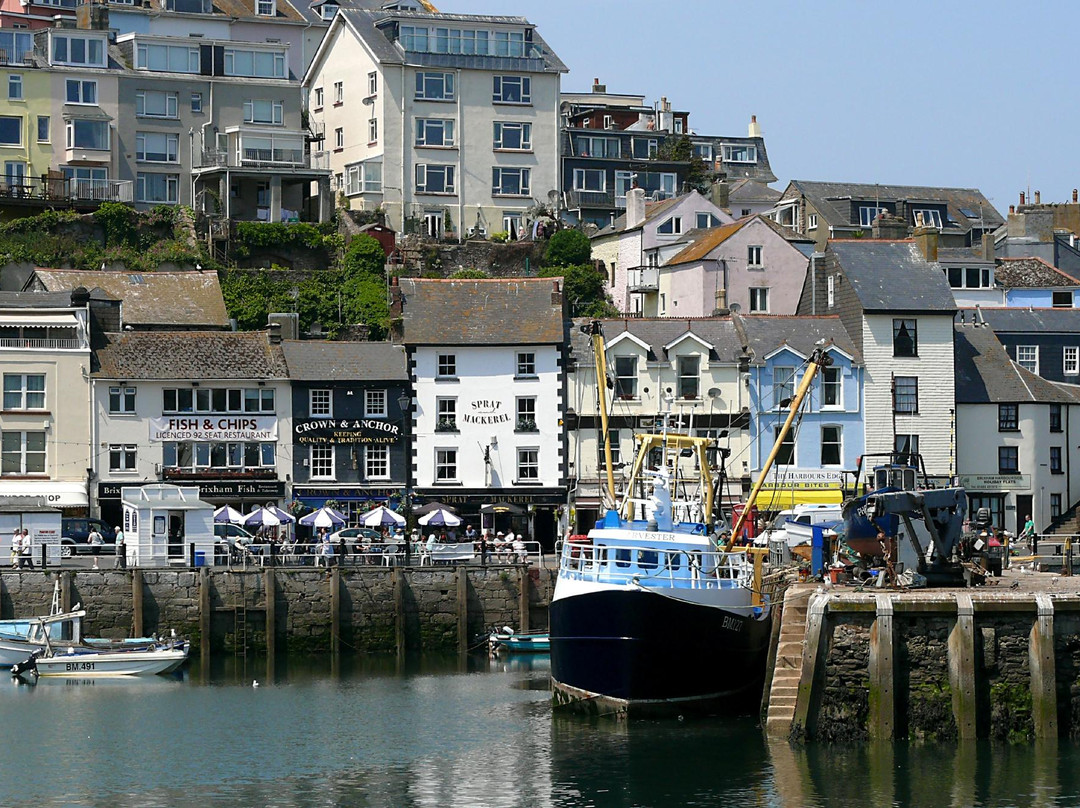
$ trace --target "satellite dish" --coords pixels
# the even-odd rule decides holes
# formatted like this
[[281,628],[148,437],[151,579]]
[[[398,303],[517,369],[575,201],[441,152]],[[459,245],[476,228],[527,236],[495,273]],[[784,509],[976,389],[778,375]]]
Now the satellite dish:
[[708,390],[707,394],[710,399],[714,399],[720,396],[721,392],[719,388],[712,387]]
[[741,309],[740,304],[736,303],[731,303],[729,306],[729,310],[734,313],[738,313]]

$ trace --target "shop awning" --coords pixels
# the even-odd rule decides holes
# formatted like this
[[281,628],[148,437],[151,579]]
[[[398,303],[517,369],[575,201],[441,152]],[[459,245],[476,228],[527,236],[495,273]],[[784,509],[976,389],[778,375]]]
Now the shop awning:
[[65,313],[59,312],[40,314],[29,311],[23,313],[10,313],[0,314],[0,325],[20,325],[28,327],[53,326],[74,327],[78,325],[78,318],[72,313]]
[[54,507],[64,508],[87,507],[89,503],[85,484],[73,482],[35,481],[0,481],[0,497],[10,496],[27,497],[40,497],[45,499],[47,505]]
[[776,488],[765,486],[760,491],[757,498],[757,507],[759,511],[777,511],[790,508],[798,504],[840,504],[843,500],[843,491],[838,488],[812,488],[802,489],[786,487]]

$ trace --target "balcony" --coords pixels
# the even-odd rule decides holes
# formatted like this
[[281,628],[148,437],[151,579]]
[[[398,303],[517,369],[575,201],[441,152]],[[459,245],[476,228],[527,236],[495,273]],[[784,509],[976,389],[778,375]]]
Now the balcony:
[[632,293],[646,293],[657,292],[659,287],[659,267],[636,267],[628,270],[628,290]]
[[28,204],[49,204],[64,203],[95,206],[103,202],[118,202],[131,203],[133,199],[133,183],[129,181],[66,178],[61,175],[41,178],[23,177],[16,181],[0,178],[0,205],[12,201]]
[[614,210],[616,206],[615,194],[611,192],[596,191],[572,190],[567,192],[567,205],[572,210],[584,208],[597,208]]
[[217,170],[227,168],[282,171],[329,171],[329,153],[324,151],[310,151],[307,147],[304,131],[269,130],[241,128],[227,132],[228,149],[204,149],[197,156],[196,170]]

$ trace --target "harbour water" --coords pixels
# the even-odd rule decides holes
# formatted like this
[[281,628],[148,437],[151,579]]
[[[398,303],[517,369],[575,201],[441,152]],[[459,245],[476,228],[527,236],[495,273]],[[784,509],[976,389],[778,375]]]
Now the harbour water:
[[179,677],[126,681],[44,680],[34,687],[0,680],[0,712],[4,741],[0,761],[0,805],[69,806],[476,806],[481,807],[742,806],[1070,806],[1080,804],[1080,747],[1068,742],[1047,746],[897,744],[851,747],[813,745],[798,749],[766,741],[752,717],[620,724],[550,714],[546,657],[491,661],[475,656],[467,662],[428,659],[399,669],[393,660],[360,660],[333,667],[324,659],[289,660],[266,682],[264,664],[221,664],[204,677],[196,666]]

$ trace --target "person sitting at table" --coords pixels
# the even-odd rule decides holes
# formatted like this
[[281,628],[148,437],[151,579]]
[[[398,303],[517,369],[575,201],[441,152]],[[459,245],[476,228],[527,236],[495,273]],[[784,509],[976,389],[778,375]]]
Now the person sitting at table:
[[523,535],[517,535],[513,541],[511,546],[513,559],[520,563],[528,563],[528,555]]

